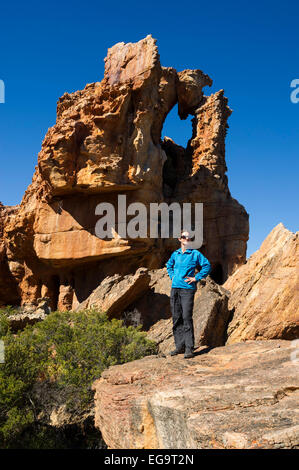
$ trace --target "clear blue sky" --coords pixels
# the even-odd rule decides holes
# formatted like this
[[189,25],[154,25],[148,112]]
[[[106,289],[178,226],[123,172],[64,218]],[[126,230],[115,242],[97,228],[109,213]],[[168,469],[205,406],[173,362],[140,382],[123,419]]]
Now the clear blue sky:
[[[0,77],[6,84],[6,103],[0,105],[0,199],[4,204],[13,205],[19,203],[25,190],[30,182],[45,133],[55,122],[57,100],[64,93],[84,88],[85,84],[102,80],[104,70],[104,59],[108,48],[118,42],[135,42],[150,34],[156,38],[162,65],[175,67],[179,71],[188,68],[200,68],[214,80],[213,88],[205,88],[206,95],[223,88],[233,112],[230,118],[227,140],[227,159],[229,186],[233,197],[243,204],[250,215],[250,235],[247,256],[252,254],[275,225],[281,222],[292,231],[298,230],[298,170],[299,104],[293,104],[290,99],[290,82],[299,77],[299,3],[295,1],[196,1],[192,2],[162,1],[143,2],[138,1],[106,2],[77,0],[56,2],[43,1],[7,2],[1,6],[1,20]],[[175,112],[170,112],[162,133],[171,137],[183,146],[191,136],[190,118],[181,122]]]

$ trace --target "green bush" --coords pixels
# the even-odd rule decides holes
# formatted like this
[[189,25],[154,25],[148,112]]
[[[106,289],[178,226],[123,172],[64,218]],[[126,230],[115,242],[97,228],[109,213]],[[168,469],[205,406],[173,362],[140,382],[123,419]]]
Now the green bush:
[[0,334],[5,346],[5,362],[0,365],[0,443],[0,447],[8,447],[15,444],[22,434],[35,425],[40,426],[38,415],[43,409],[43,397],[37,397],[33,390],[36,384],[48,383],[62,391],[68,409],[83,412],[91,406],[93,399],[93,393],[91,389],[92,382],[102,374],[103,370],[114,364],[120,364],[137,359],[156,352],[156,344],[146,338],[146,333],[140,331],[140,327],[125,327],[122,321],[115,319],[109,320],[105,314],[94,310],[88,310],[79,312],[54,312],[48,315],[45,320],[32,326],[28,326],[22,331],[14,334],[9,330],[6,313],[0,311]]

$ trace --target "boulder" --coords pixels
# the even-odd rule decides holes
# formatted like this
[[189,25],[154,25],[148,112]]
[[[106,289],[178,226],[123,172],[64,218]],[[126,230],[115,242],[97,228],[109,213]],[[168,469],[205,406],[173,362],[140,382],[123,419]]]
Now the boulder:
[[143,293],[147,290],[150,281],[150,277],[146,268],[139,268],[134,275],[121,276],[117,274],[113,276],[106,277],[88,298],[77,307],[76,311],[89,308],[96,308],[106,313],[109,318],[114,317],[121,317],[124,309]]
[[13,332],[22,329],[27,325],[32,325],[40,321],[44,320],[51,311],[49,304],[50,298],[39,298],[36,302],[24,304],[24,305],[16,309],[18,311],[14,314],[8,316],[9,324]]
[[266,340],[264,341],[248,341],[215,348],[205,354],[205,347],[192,359],[185,360],[182,355],[165,357],[150,356],[128,363],[111,367],[102,373],[101,378],[93,383],[95,394],[95,426],[101,431],[104,441],[110,449],[213,449],[299,448],[299,427],[298,404],[299,395],[298,362],[293,358],[294,348],[293,342],[281,340]]
[[122,315],[127,324],[133,323],[142,325],[143,329],[147,330],[161,319],[167,319],[171,316],[170,305],[170,298],[171,282],[165,266],[165,268],[150,270],[148,271],[149,279],[148,288],[142,295],[129,305],[126,308]]
[[275,227],[264,241],[259,249],[222,285],[231,292],[229,300],[229,308],[234,311],[233,316],[228,328],[228,344],[251,339],[294,339],[299,338],[299,286],[298,265],[299,261],[298,238],[298,232],[294,233],[288,230],[280,223]]
[[[195,348],[202,346],[216,347],[225,344],[226,336],[226,329],[230,314],[228,307],[228,298],[229,292],[217,284],[209,277],[198,282],[194,300],[193,317]],[[172,330],[172,318],[167,319],[162,319],[153,325],[148,332],[148,338],[158,342],[159,352],[163,354],[168,353],[175,348]]]

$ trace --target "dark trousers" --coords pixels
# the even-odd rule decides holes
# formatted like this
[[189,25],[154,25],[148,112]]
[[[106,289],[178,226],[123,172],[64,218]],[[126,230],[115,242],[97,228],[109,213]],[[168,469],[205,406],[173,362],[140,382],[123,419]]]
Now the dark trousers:
[[181,350],[185,349],[192,350],[194,346],[194,336],[193,319],[192,319],[194,300],[195,290],[180,288],[171,288],[170,301],[173,324],[173,332],[176,348],[177,350]]

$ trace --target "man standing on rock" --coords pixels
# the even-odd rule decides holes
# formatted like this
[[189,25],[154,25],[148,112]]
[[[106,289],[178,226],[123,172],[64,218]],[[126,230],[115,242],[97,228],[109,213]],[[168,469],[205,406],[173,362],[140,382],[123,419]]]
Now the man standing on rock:
[[[193,313],[194,297],[196,290],[196,283],[201,279],[206,277],[211,272],[211,266],[209,261],[198,250],[190,248],[190,243],[191,239],[188,231],[183,230],[179,239],[181,244],[180,248],[173,252],[166,265],[169,276],[172,281],[170,301],[173,323],[173,331],[176,349],[170,353],[173,356],[184,352],[184,358],[191,358],[195,356],[193,352],[194,346]],[[194,276],[195,268],[201,266],[201,270]]]

